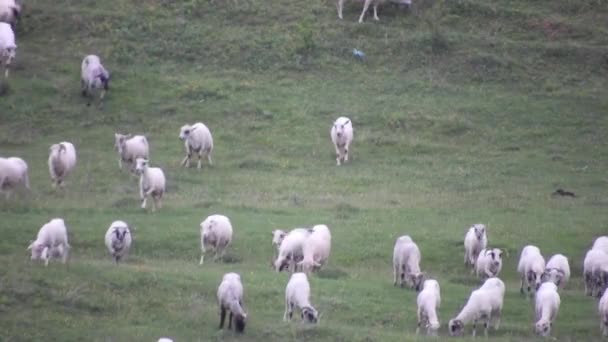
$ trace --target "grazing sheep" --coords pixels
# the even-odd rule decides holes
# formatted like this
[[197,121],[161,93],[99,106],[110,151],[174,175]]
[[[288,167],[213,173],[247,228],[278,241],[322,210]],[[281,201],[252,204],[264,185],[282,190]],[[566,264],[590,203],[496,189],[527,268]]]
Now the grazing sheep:
[[435,279],[424,280],[422,291],[417,295],[417,325],[416,334],[419,334],[420,327],[423,323],[427,331],[427,335],[436,335],[440,325],[436,311],[440,306],[441,299],[439,283]]
[[557,290],[557,286],[552,282],[544,282],[536,292],[535,303],[535,315],[536,319],[535,328],[536,333],[544,337],[549,336],[554,321],[558,313],[560,304],[560,297]]
[[126,135],[115,133],[115,143],[114,147],[119,156],[118,164],[120,169],[122,169],[122,162],[126,162],[130,166],[130,170],[133,171],[136,159],[139,158],[149,159],[149,145],[145,136],[141,135],[132,136],[131,134]]
[[140,190],[140,198],[142,201],[141,209],[146,209],[146,201],[148,196],[152,197],[154,202],[153,203],[152,211],[162,208],[162,198],[165,191],[165,176],[163,170],[157,167],[149,167],[149,160],[137,157],[135,170],[136,174],[140,176],[139,188]]
[[319,317],[317,310],[310,304],[310,285],[307,277],[305,273],[293,273],[287,285],[285,295],[285,311],[283,319],[285,321],[291,321],[293,315],[293,311],[296,306],[300,309],[302,320],[309,323],[318,323]]
[[595,272],[599,270],[599,265],[604,264],[608,264],[608,255],[601,250],[597,249],[590,249],[586,254],[583,264],[583,272],[585,284],[585,294],[591,296],[592,296],[596,287],[596,276]]
[[592,247],[593,250],[600,250],[604,252],[604,253],[608,253],[608,236],[601,236],[597,238],[596,239]]
[[304,242],[302,249],[303,260],[297,264],[302,267],[302,271],[308,273],[313,270],[317,270],[323,266],[326,263],[331,251],[331,234],[329,228],[325,225],[315,225]]
[[353,138],[353,129],[352,124],[349,118],[345,117],[339,117],[334,123],[330,131],[331,139],[334,145],[337,157],[336,159],[337,165],[341,165],[341,162],[345,162],[348,161],[349,146],[352,142]]
[[[377,9],[379,5],[385,3],[387,0],[359,0],[359,2],[364,2],[363,9],[358,21],[359,23],[363,22],[364,17],[368,10],[370,5],[373,5],[374,19],[379,20],[377,13]],[[337,4],[338,11],[338,15],[339,19],[343,19],[342,13],[345,0],[338,0],[338,6]],[[401,5],[406,5],[408,8],[411,4],[411,0],[394,0],[390,1]]]
[[232,225],[228,217],[218,214],[209,216],[200,224],[201,232],[201,257],[199,265],[203,265],[206,250],[210,248],[215,251],[214,261],[223,258],[226,247],[230,245],[232,241],[233,231]]
[[228,273],[223,276],[223,278],[218,288],[217,297],[220,309],[220,321],[219,328],[223,329],[226,313],[228,310],[230,312],[229,316],[228,329],[231,329],[233,320],[235,325],[235,331],[239,333],[244,332],[247,315],[243,307],[243,286],[241,280],[240,275],[236,273]]
[[554,283],[559,287],[565,286],[568,281],[570,277],[570,270],[569,263],[567,257],[561,254],[557,254],[552,256],[546,264],[545,271],[543,274],[542,279],[543,282],[550,281]]
[[485,224],[473,224],[467,232],[464,239],[464,245],[465,249],[464,260],[465,265],[473,267],[473,271],[475,264],[480,252],[487,247],[487,230]]
[[9,74],[9,69],[12,61],[16,56],[17,46],[15,42],[15,38],[13,30],[9,24],[0,21],[0,62],[3,66],[5,71],[5,78],[8,78]]
[[20,19],[22,9],[21,2],[17,0],[0,0],[0,21],[11,25],[14,30],[17,24]]
[[5,196],[8,201],[12,193],[19,185],[23,184],[25,188],[29,190],[30,188],[27,163],[22,159],[17,157],[1,158],[0,156],[0,192],[5,192]]
[[113,258],[116,264],[118,264],[120,260],[128,255],[132,241],[130,230],[128,224],[123,221],[118,220],[113,222],[108,229],[105,235],[105,244]]
[[543,274],[545,270],[545,260],[541,254],[540,250],[538,247],[531,245],[527,245],[522,250],[517,270],[521,277],[521,282],[520,293],[524,295],[524,281],[526,281],[527,287],[527,294],[531,294],[531,285],[534,284],[535,292],[540,287]]
[[190,125],[187,124],[181,127],[179,138],[184,141],[187,155],[181,162],[181,166],[189,167],[193,151],[198,154],[198,161],[197,168],[201,169],[201,158],[206,157],[210,165],[212,165],[211,155],[213,148],[213,139],[210,131],[207,126],[200,122]]
[[279,249],[278,256],[274,263],[274,267],[277,272],[280,272],[286,268],[291,272],[295,272],[299,261],[303,260],[303,246],[311,231],[310,229],[302,228],[297,228],[290,231],[285,237],[281,243]]
[[502,268],[502,258],[503,250],[496,248],[490,248],[486,249],[482,249],[479,255],[475,264],[475,268],[477,277],[484,279],[498,276]]
[[600,300],[599,299],[598,309],[600,324],[600,328],[603,336],[608,336],[608,290],[605,290]]
[[424,280],[424,273],[421,272],[419,264],[421,260],[421,254],[419,249],[415,242],[408,236],[405,235],[398,238],[395,243],[393,257],[393,264],[394,286],[397,286],[398,278],[401,288],[406,283],[417,291],[420,291],[422,285]]
[[466,304],[457,316],[453,319],[449,321],[449,332],[451,336],[460,336],[464,334],[464,325],[471,321],[473,322],[473,327],[472,336],[476,337],[476,325],[478,320],[484,320],[484,334],[487,338],[488,332],[488,327],[491,321],[494,320],[495,331],[499,329],[502,308],[504,299],[505,287],[504,283],[498,278],[493,277],[486,280],[480,288],[472,292]]
[[95,55],[88,55],[83,60],[81,67],[81,88],[83,97],[88,97],[89,99],[87,103],[88,107],[91,103],[91,98],[95,90],[100,90],[100,106],[102,105],[105,94],[109,89],[110,74],[101,63],[100,58]]
[[75,147],[72,143],[64,141],[60,143],[51,145],[50,149],[50,153],[48,161],[49,171],[51,177],[53,189],[58,186],[62,188],[64,179],[71,173],[75,166],[77,159]]
[[68,235],[64,220],[60,218],[54,218],[40,228],[36,240],[31,242],[27,249],[27,250],[31,250],[31,260],[43,260],[46,267],[52,257],[61,257],[63,263],[66,263],[69,254],[70,246],[68,243]]

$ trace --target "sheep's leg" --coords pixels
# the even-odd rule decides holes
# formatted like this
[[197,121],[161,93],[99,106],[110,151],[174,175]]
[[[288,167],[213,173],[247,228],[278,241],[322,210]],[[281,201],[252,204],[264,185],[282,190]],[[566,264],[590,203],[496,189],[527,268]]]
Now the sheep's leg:
[[229,316],[228,329],[231,330],[232,328],[233,315],[232,311],[230,311]]
[[86,83],[82,78],[81,80],[81,95],[84,97],[88,96],[87,95],[87,87]]
[[344,0],[338,0],[337,7],[338,15],[339,19],[343,19],[343,15],[342,14],[343,10],[343,6]]
[[209,150],[207,153],[207,159],[209,163],[209,165],[213,165],[211,154],[211,153]]
[[291,307],[288,300],[286,298],[285,305],[285,310],[283,320],[285,322],[290,321],[292,316],[292,312]]
[[396,264],[393,268],[394,282],[394,286],[397,286],[397,282],[399,269],[397,265]]
[[472,329],[472,337],[476,337],[476,331],[477,319],[475,319],[473,320]]
[[341,165],[341,152],[338,146],[336,144],[335,147],[335,151],[337,156],[336,161],[338,166]]
[[364,6],[358,22],[361,23],[363,23],[363,20],[366,13],[367,12],[372,1],[373,0],[365,0]]
[[203,155],[202,149],[199,153],[198,151],[198,158],[197,169],[201,169],[202,157],[202,153]]
[[521,294],[523,295],[524,293],[524,277],[522,274],[521,278],[520,293]]
[[199,265],[203,265],[204,261],[205,252],[206,252],[205,248],[203,248],[205,247],[201,248],[201,256],[200,260]]
[[191,155],[189,152],[184,158],[181,163],[181,166],[189,167],[189,162]]
[[224,325],[226,314],[226,309],[222,306],[220,310],[220,320],[219,329],[222,329]]
[[374,19],[377,21],[379,21],[379,16],[378,18],[377,11],[378,3],[376,3],[376,5],[375,3],[373,7],[374,15]]
[[346,143],[346,144],[344,148],[344,160],[345,162],[349,160],[349,154],[348,156],[349,150],[349,143]]
[[146,204],[147,198],[145,197],[143,197],[142,200],[141,208],[144,209],[146,209]]
[[494,329],[497,330],[499,329],[501,321],[501,310],[496,310],[498,311],[494,312],[492,317],[494,320]]
[[487,317],[484,321],[484,334],[485,338],[488,338],[488,327],[490,319],[490,317]]
[[421,308],[419,307],[417,311],[417,322],[416,335],[418,335],[420,330],[421,323]]

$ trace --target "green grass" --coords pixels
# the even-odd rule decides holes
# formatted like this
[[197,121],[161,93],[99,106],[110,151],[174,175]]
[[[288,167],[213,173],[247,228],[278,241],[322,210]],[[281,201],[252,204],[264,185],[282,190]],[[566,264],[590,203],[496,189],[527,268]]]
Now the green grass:
[[[395,238],[409,233],[422,248],[422,269],[441,282],[441,336],[447,336],[447,324],[479,283],[462,266],[463,234],[471,223],[488,223],[490,244],[509,249],[501,276],[507,285],[502,328],[489,334],[496,341],[533,340],[533,304],[521,297],[515,269],[520,249],[527,243],[538,245],[546,257],[559,252],[569,256],[574,276],[565,292],[553,335],[564,341],[600,340],[595,299],[582,295],[581,260],[595,237],[607,233],[608,101],[608,3],[603,0],[431,0],[418,2],[405,14],[390,6],[381,7],[380,22],[356,23],[361,6],[348,2],[341,22],[332,1],[184,0],[44,1],[26,1],[25,17],[17,31],[19,49],[15,68],[0,99],[0,156],[19,155],[29,163],[32,190],[0,203],[0,341],[153,341],[164,335],[179,341],[242,340],[398,341],[416,339],[415,292],[392,287],[391,255]],[[282,323],[284,289],[289,275],[271,271],[271,230],[326,223],[332,231],[332,254],[326,270],[312,276],[313,303],[323,315],[319,327]],[[139,209],[137,179],[119,170],[112,146],[114,131],[147,134],[151,145],[151,164],[163,167],[169,181],[163,209],[153,215]],[[219,331],[215,292],[224,272],[239,271],[244,283],[249,322],[244,336]],[[45,221],[62,216],[69,226],[72,257],[68,267],[54,262],[47,268],[30,262],[25,248]],[[236,233],[227,263],[199,265],[199,222],[214,212],[230,216]],[[214,166],[200,171],[178,167],[184,147],[177,137],[181,124],[204,121],[215,136]],[[79,66],[87,53],[98,53],[113,76],[105,108],[87,107],[79,92]],[[78,149],[78,165],[63,191],[52,191],[46,163],[49,145],[62,140],[72,141]],[[124,265],[114,266],[102,241],[110,222],[121,218],[136,227],[132,255]],[[349,115],[356,129],[350,164],[336,168],[328,131],[333,119]],[[554,198],[549,195],[558,187],[576,192],[578,198]],[[366,52],[365,63],[350,56],[353,47]]]

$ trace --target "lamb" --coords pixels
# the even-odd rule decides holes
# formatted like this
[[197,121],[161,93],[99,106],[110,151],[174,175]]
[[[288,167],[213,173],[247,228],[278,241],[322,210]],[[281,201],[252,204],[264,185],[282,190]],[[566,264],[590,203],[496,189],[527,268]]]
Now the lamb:
[[553,323],[558,313],[560,304],[560,297],[557,291],[557,285],[552,282],[546,282],[541,285],[536,294],[535,303],[535,313],[536,317],[535,330],[537,334],[544,337],[549,336]]
[[464,239],[464,245],[465,249],[464,260],[465,265],[472,266],[474,271],[475,263],[478,257],[480,252],[487,247],[487,235],[486,226],[483,224],[473,224],[467,232]]
[[139,186],[140,192],[140,198],[142,201],[141,208],[146,210],[146,205],[147,197],[151,196],[154,199],[152,211],[159,209],[163,206],[161,201],[165,191],[165,176],[163,170],[157,167],[149,167],[149,162],[147,159],[137,158],[135,172],[140,178]]
[[316,270],[320,268],[327,262],[331,249],[331,234],[329,228],[325,225],[315,225],[311,230],[303,244],[302,249],[303,260],[297,263],[298,265],[302,267],[302,271],[308,273],[314,269]]
[[563,287],[568,281],[570,277],[570,270],[569,263],[567,257],[561,254],[557,254],[552,256],[549,260],[546,265],[545,272],[543,273],[542,280],[543,282],[550,281],[554,283],[559,287]]
[[405,235],[398,238],[395,243],[393,257],[393,264],[394,286],[397,286],[398,277],[400,286],[403,287],[405,282],[412,288],[414,288],[418,292],[423,284],[424,278],[424,273],[421,272],[419,264],[421,260],[421,254],[419,249],[415,242],[408,236]]
[[197,168],[201,169],[201,158],[206,157],[210,165],[212,165],[211,155],[213,148],[213,139],[210,131],[207,126],[200,122],[190,125],[187,124],[181,127],[179,138],[184,141],[187,155],[181,162],[181,166],[189,167],[193,151],[198,154],[198,161]]
[[608,255],[601,250],[597,249],[590,249],[586,254],[583,264],[583,272],[585,284],[585,294],[591,296],[592,296],[596,287],[597,280],[596,279],[596,273],[600,268],[600,264],[608,264]]
[[9,24],[0,21],[0,62],[3,66],[5,71],[5,78],[8,78],[9,74],[9,69],[12,61],[16,56],[17,46],[15,42],[15,36],[13,30]]
[[608,236],[601,236],[597,238],[596,239],[592,247],[593,250],[600,250],[604,252],[604,253],[608,253]]
[[60,218],[54,218],[40,228],[36,240],[31,242],[27,249],[27,250],[31,250],[31,260],[43,260],[46,267],[52,257],[61,257],[63,263],[66,263],[68,258],[70,247],[68,243],[68,238],[67,229],[64,220]]
[[290,231],[285,237],[281,243],[279,249],[278,256],[274,263],[274,267],[277,272],[280,272],[287,267],[290,272],[295,272],[297,267],[297,263],[303,259],[303,246],[311,231],[310,229],[302,228],[297,228]]
[[233,320],[234,320],[235,330],[236,332],[240,333],[244,332],[247,315],[243,307],[243,287],[240,276],[239,274],[230,272],[224,275],[217,292],[217,297],[220,309],[220,321],[219,328],[223,329],[226,313],[228,310],[230,312],[229,316],[228,329],[231,329]]
[[476,337],[476,324],[479,319],[484,320],[484,333],[487,338],[488,332],[488,326],[493,319],[495,331],[499,329],[502,308],[504,299],[505,287],[504,283],[498,278],[493,277],[486,280],[480,288],[472,292],[468,301],[461,311],[456,317],[449,321],[449,332],[451,336],[461,336],[464,332],[464,325],[473,320],[473,329],[472,336]]
[[128,224],[123,221],[117,220],[112,223],[108,229],[105,235],[105,244],[113,258],[116,264],[118,264],[120,260],[128,255],[131,246],[132,240],[130,230]]
[[110,74],[101,63],[100,58],[95,55],[88,55],[83,60],[81,66],[81,88],[82,96],[89,98],[87,105],[88,107],[91,103],[91,98],[95,90],[100,90],[100,105],[102,107],[105,94],[109,89]]
[[20,1],[16,0],[0,0],[0,21],[11,25],[14,30],[17,24],[20,19],[22,9]]
[[126,135],[115,133],[115,149],[118,153],[119,157],[118,164],[120,169],[122,169],[122,162],[126,162],[130,166],[130,170],[133,171],[136,159],[139,158],[149,159],[149,145],[145,136],[139,135],[132,136],[131,134]]
[[310,323],[318,323],[319,319],[319,315],[316,309],[310,304],[310,286],[307,275],[300,272],[292,274],[286,288],[285,299],[285,311],[283,319],[285,321],[291,321],[293,315],[293,311],[296,306],[300,309],[302,321]]
[[353,129],[352,124],[349,118],[345,117],[339,117],[334,123],[330,131],[331,139],[334,145],[337,157],[336,160],[338,167],[343,162],[349,161],[348,160],[349,147],[353,140]]
[[232,225],[228,217],[216,214],[208,216],[200,225],[201,239],[201,256],[199,265],[203,265],[206,252],[206,250],[210,248],[215,251],[214,261],[216,261],[223,258],[226,248],[232,243],[233,230]]
[[424,280],[422,291],[417,295],[417,325],[416,334],[419,334],[420,327],[423,323],[427,330],[427,335],[436,335],[440,325],[436,311],[440,306],[441,299],[440,294],[440,287],[438,282],[434,279]]
[[[369,8],[369,6],[373,4],[374,18],[375,20],[379,20],[377,13],[377,9],[379,5],[385,3],[387,0],[360,0],[365,2],[364,3],[363,9],[358,22],[362,23],[365,15]],[[343,19],[342,12],[343,8],[344,0],[338,0],[338,15],[339,19]],[[406,5],[408,8],[411,4],[411,0],[394,0],[390,1],[401,5]]]
[[500,272],[502,268],[502,258],[503,250],[496,248],[489,248],[487,249],[482,249],[479,255],[475,264],[476,275],[482,279],[494,277],[497,277]]
[[608,290],[605,290],[600,300],[599,299],[598,309],[600,324],[601,331],[603,336],[608,336]]
[[77,159],[75,147],[72,143],[66,141],[51,145],[50,149],[50,153],[48,161],[49,171],[51,177],[53,189],[58,186],[62,188],[64,179],[71,173],[75,166]]
[[30,189],[27,163],[22,159],[17,157],[1,158],[0,156],[0,192],[4,192],[7,200],[9,199],[12,193],[19,185],[23,185],[26,189]]
[[540,250],[538,247],[531,245],[527,245],[522,250],[517,270],[521,277],[521,282],[520,293],[524,295],[524,280],[527,284],[527,293],[531,294],[531,285],[534,284],[534,289],[538,290],[541,284],[542,276],[545,270],[545,260],[541,254]]

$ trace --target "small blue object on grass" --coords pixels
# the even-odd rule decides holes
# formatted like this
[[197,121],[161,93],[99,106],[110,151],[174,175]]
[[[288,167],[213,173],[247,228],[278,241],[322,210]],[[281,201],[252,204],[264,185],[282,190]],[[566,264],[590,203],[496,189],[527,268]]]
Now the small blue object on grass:
[[364,52],[359,50],[355,48],[352,51],[353,56],[361,60],[365,60],[366,58],[366,56]]

